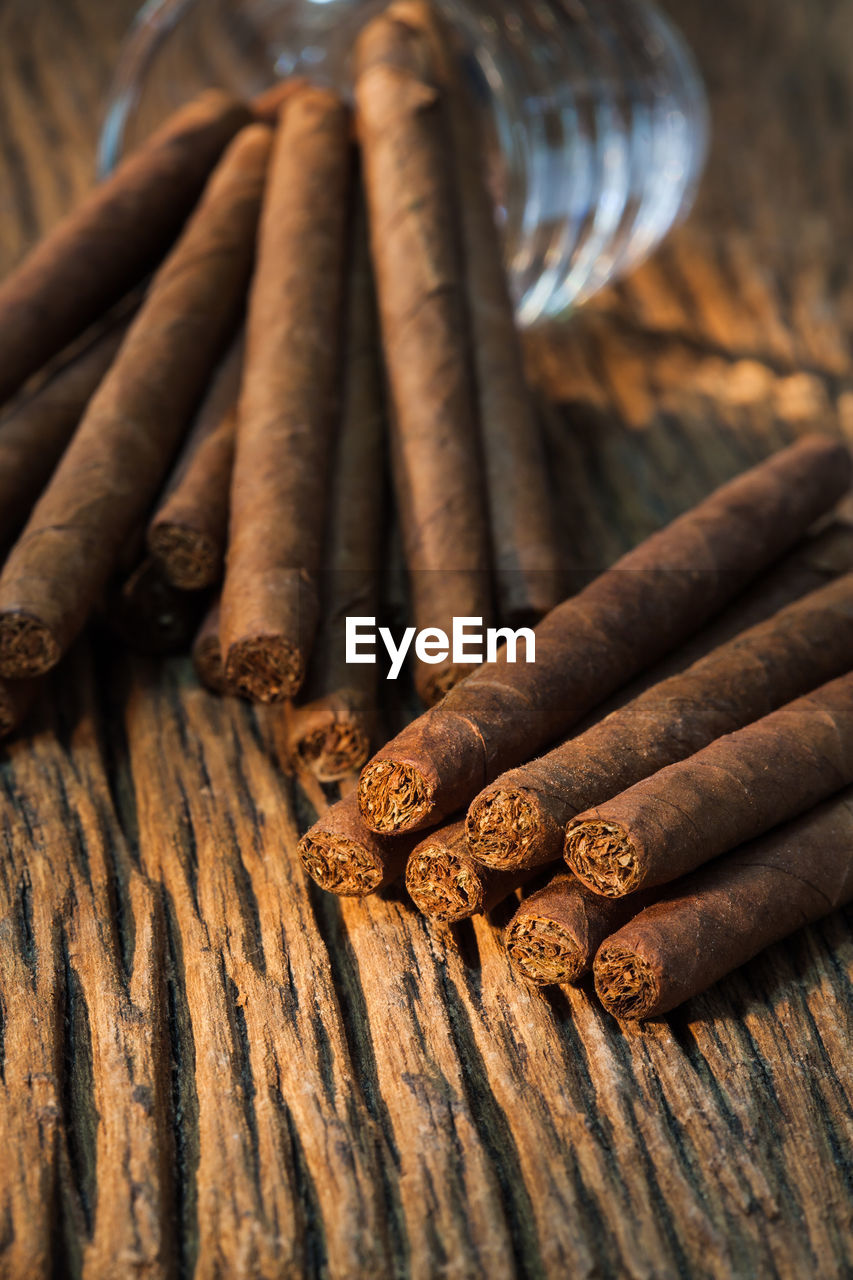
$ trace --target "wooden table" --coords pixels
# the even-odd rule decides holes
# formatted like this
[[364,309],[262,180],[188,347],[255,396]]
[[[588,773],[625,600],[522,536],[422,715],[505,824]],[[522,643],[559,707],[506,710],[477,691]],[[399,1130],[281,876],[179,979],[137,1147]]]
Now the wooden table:
[[[851,1016],[851,914],[838,914],[768,953],[663,1023],[620,1029],[582,989],[536,993],[513,979],[498,941],[507,910],[449,933],[430,929],[395,893],[361,904],[336,901],[307,885],[293,854],[298,833],[326,797],[302,788],[280,768],[278,721],[198,690],[186,663],[117,658],[86,641],[52,684],[27,735],[2,757],[0,1265],[3,1276],[395,1277],[824,1277],[853,1275]],[[698,210],[653,262],[565,326],[530,340],[531,369],[551,399],[551,449],[561,487],[566,546],[581,564],[602,564],[740,468],[812,426],[853,437],[851,214],[853,183],[853,5],[839,0],[667,0],[701,58],[711,89],[717,135]],[[7,0],[0,11],[0,233],[6,266],[88,186],[107,79],[136,0]]]

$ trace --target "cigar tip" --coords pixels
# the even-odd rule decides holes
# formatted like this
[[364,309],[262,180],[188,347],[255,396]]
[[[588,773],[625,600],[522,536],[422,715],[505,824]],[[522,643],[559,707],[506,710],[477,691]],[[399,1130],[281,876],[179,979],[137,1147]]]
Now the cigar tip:
[[578,878],[596,892],[608,897],[622,897],[640,887],[641,870],[635,847],[627,832],[620,824],[596,818],[578,820],[567,828],[565,844],[565,860]]
[[471,804],[466,821],[466,833],[471,853],[478,862],[495,869],[505,869],[519,866],[523,863],[541,829],[533,804],[524,790],[496,788],[486,791]]
[[61,649],[50,629],[42,620],[22,610],[9,610],[0,614],[0,675],[6,678],[17,679],[32,678],[46,673],[57,664],[61,656]]
[[384,834],[395,834],[417,828],[428,816],[432,809],[434,790],[420,772],[412,766],[398,761],[380,759],[368,765],[364,770],[359,781],[358,798],[361,814],[366,824],[371,830]]
[[627,1020],[641,1019],[650,1016],[658,999],[658,985],[651,967],[636,953],[616,941],[603,944],[596,958],[593,969],[596,992],[605,1009],[615,1017]]
[[262,636],[239,641],[230,647],[225,664],[225,677],[229,686],[253,702],[264,703],[280,702],[296,695],[304,680],[304,665],[296,649],[279,636]]
[[306,733],[295,742],[295,751],[301,762],[320,782],[328,783],[340,782],[359,770],[365,764],[370,752],[370,740],[362,726],[344,718],[336,718],[332,723]]
[[221,548],[208,536],[201,531],[177,524],[165,522],[153,525],[149,532],[148,541],[149,550],[158,561],[168,581],[177,589],[188,591],[200,590],[215,585],[222,567]]
[[318,823],[299,843],[299,856],[308,875],[324,890],[344,897],[366,897],[380,888],[385,875],[385,869],[366,846],[351,838],[325,830]]
[[438,840],[425,842],[416,849],[409,858],[406,870],[406,888],[415,905],[422,914],[436,921],[448,924],[468,918],[482,911],[484,898],[483,883],[476,870],[468,860],[457,857]]
[[510,924],[505,935],[505,945],[509,960],[515,970],[525,979],[539,986],[573,983],[579,979],[585,968],[583,953],[568,931],[556,920],[527,913],[521,911]]

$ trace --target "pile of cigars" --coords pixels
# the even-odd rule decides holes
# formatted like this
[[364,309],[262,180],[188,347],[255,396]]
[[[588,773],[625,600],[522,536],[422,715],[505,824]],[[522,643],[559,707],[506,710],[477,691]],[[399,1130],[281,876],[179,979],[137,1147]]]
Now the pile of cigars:
[[853,899],[853,526],[829,512],[851,483],[851,455],[833,440],[812,434],[734,480],[620,560],[536,626],[536,665],[498,663],[479,668],[376,754],[352,790],[305,835],[299,850],[307,871],[322,888],[344,896],[366,896],[404,876],[409,895],[425,916],[447,925],[488,911],[541,876],[506,928],[505,945],[516,972],[539,985],[575,983],[591,968],[603,1006],[622,1019],[663,1015],[781,938]]
[[[423,3],[398,3],[368,26],[353,52],[355,110],[328,91],[294,80],[247,104],[213,91],[176,113],[0,285],[0,402],[24,388],[0,420],[0,545],[8,552],[0,582],[0,728],[17,727],[38,678],[57,665],[92,613],[105,613],[134,644],[178,648],[208,603],[195,643],[196,666],[206,685],[260,702],[302,701],[291,722],[294,747],[324,781],[334,781],[364,764],[369,754],[378,671],[344,664],[347,616],[378,616],[380,571],[387,560],[386,455],[392,455],[396,513],[415,627],[452,633],[454,617],[535,621],[564,597],[541,430],[527,390],[475,111],[467,105],[450,34]],[[415,685],[426,706],[434,703],[472,667],[428,660],[416,662]]]
[[[365,28],[354,51],[354,111],[330,92],[295,81],[248,105],[215,92],[180,110],[0,285],[0,400],[12,400],[0,423],[0,537],[8,552],[0,579],[0,729],[18,728],[37,689],[93,615],[105,614],[129,641],[163,651],[191,644],[200,679],[217,692],[285,706],[293,753],[324,782],[360,779],[301,841],[304,867],[323,889],[351,897],[374,893],[401,877],[424,914],[446,924],[485,911],[531,883],[506,936],[515,968],[537,984],[573,982],[592,966],[604,1006],[625,1018],[662,1014],[774,941],[853,897],[853,529],[830,514],[850,486],[851,457],[838,441],[810,435],[726,486],[566,600],[553,531],[546,464],[525,380],[474,108],[442,21],[419,0],[399,0]],[[452,631],[454,617],[513,625],[537,619],[535,664],[498,662],[474,669],[420,657],[413,676],[427,711],[368,762],[376,731],[377,667],[345,664],[345,619],[378,615],[387,532],[383,509],[386,445],[416,628]]]

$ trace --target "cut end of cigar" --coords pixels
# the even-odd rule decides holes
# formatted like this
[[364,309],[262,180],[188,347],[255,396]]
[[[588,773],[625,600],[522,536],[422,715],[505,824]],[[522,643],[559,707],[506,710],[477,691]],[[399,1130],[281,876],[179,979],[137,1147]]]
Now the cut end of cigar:
[[227,657],[225,674],[228,685],[250,701],[261,703],[279,702],[296,695],[304,680],[304,665],[295,648],[279,637],[269,636],[240,641],[231,647]]
[[417,908],[426,916],[442,923],[451,923],[468,918],[482,911],[484,895],[482,882],[470,863],[453,855],[444,845],[438,843],[422,845],[410,856],[406,872],[406,888]]
[[466,832],[470,850],[477,861],[496,869],[512,868],[522,864],[540,827],[532,804],[523,791],[498,789],[491,791],[473,803],[467,817]]
[[594,981],[597,994],[606,1010],[618,1018],[630,1020],[648,1017],[658,1001],[658,985],[650,966],[637,954],[618,944],[604,944],[597,957],[594,966]]
[[618,824],[591,818],[568,828],[564,855],[570,867],[583,882],[600,894],[610,897],[622,897],[638,887],[641,873],[634,845],[624,828]]
[[205,534],[185,526],[164,523],[153,526],[149,534],[148,541],[150,550],[159,562],[165,575],[171,584],[180,590],[199,590],[215,585],[222,572],[222,557],[219,549]]
[[296,745],[296,752],[302,764],[314,774],[319,781],[326,783],[339,782],[356,772],[364,765],[370,754],[370,739],[361,726],[348,721],[339,719],[332,724],[305,735]]
[[46,673],[57,664],[61,656],[61,649],[47,625],[40,620],[23,612],[8,612],[0,616],[0,674],[7,678],[16,679],[31,678]]
[[403,763],[387,760],[379,760],[367,766],[361,776],[358,791],[359,804],[362,816],[368,827],[377,832],[387,834],[397,833],[416,828],[430,813],[433,800],[433,789],[415,767]]
[[299,853],[303,866],[310,877],[324,890],[344,897],[366,897],[381,887],[386,872],[370,851],[353,839],[315,828],[300,841]]
[[577,982],[584,970],[584,958],[580,949],[567,931],[556,920],[530,915],[521,915],[512,922],[505,937],[505,944],[508,956],[515,970],[527,980],[542,986]]

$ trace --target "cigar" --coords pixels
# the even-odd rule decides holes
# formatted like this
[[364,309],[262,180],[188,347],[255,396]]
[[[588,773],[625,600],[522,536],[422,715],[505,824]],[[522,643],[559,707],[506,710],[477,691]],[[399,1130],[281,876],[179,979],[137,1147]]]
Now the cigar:
[[289,748],[321,782],[337,782],[359,770],[368,759],[376,720],[377,667],[364,664],[353,665],[346,662],[346,618],[377,616],[385,481],[384,411],[377,321],[363,207],[359,203],[353,224],[342,414],[333,470],[323,598],[323,619],[311,663],[308,704],[293,711],[289,725]]
[[122,314],[121,318],[109,323],[59,366],[36,387],[19,399],[0,419],[0,549],[7,549],[20,532],[80,421],[87,405],[114,359],[125,334],[129,317]]
[[205,617],[193,643],[192,653],[193,663],[200,682],[210,691],[220,696],[225,696],[230,692],[225,676],[219,639],[220,605],[218,597]]
[[377,835],[366,828],[360,817],[356,794],[352,794],[333,806],[309,831],[298,844],[299,856],[308,875],[324,890],[345,897],[365,897],[391,884],[403,874],[407,857],[413,846],[412,839],[391,839]]
[[319,588],[338,369],[338,333],[343,294],[348,192],[352,161],[349,116],[342,102],[326,91],[308,88],[287,100],[277,132],[259,236],[258,264],[252,285],[232,487],[229,540],[219,633],[229,684],[252,701],[271,702],[295,696],[302,684],[319,617]]
[[673,653],[643,672],[604,703],[594,709],[592,715],[596,721],[631,701],[649,688],[681,672],[739,634],[760,623],[807,594],[853,570],[853,523],[841,518],[833,518],[796,545],[791,551],[740,594],[716,617]]
[[430,40],[448,106],[452,170],[458,195],[466,289],[484,461],[497,594],[502,620],[518,625],[535,621],[554,608],[564,597],[541,426],[525,378],[523,355],[508,285],[502,245],[485,166],[486,146],[479,120],[479,108],[464,84],[451,32],[437,10],[419,0],[399,0],[387,10],[392,17],[425,34]]
[[523,883],[531,873],[510,873],[494,872],[475,863],[468,853],[464,821],[460,821],[431,833],[417,844],[407,860],[405,881],[407,890],[415,905],[422,914],[439,923],[448,924],[488,912]]
[[764,716],[849,669],[853,652],[853,573],[848,573],[721,646],[680,674],[671,677],[539,759],[503,774],[473,801],[468,814],[468,836],[472,855],[485,865],[505,869],[546,864],[561,857],[566,825],[582,812],[608,800],[657,771],[691,755],[718,738]]
[[170,582],[179,589],[189,591],[215,586],[222,577],[228,526],[229,499],[236,429],[236,409],[242,375],[244,342],[242,332],[233,343],[213,379],[159,507],[148,528],[148,545]]
[[187,650],[199,626],[199,619],[204,609],[204,601],[199,596],[180,591],[167,579],[160,564],[151,556],[145,556],[129,575],[125,576],[111,594],[107,607],[107,617],[111,626],[129,648],[146,654],[163,656]]
[[342,686],[328,694],[292,711],[288,721],[288,748],[320,782],[329,784],[341,781],[357,772],[369,756],[376,713],[374,697],[367,689],[358,689],[354,680],[349,687]]
[[536,629],[536,663],[508,663],[505,650],[453,689],[443,703],[415,721],[378,754],[363,772],[358,789],[362,813],[370,828],[387,833],[426,828],[461,809],[493,779],[566,733],[584,714],[638,672],[673,649],[712,617],[752,578],[791,547],[841,497],[850,483],[850,455],[842,445],[826,437],[809,436],[718,490],[698,506],[646,541],[545,618]]
[[50,359],[97,321],[112,305],[157,266],[195,204],[210,173],[233,136],[251,119],[248,108],[229,94],[208,92],[176,113],[34,249],[0,287],[0,351],[4,352],[0,377],[0,403],[7,398]]
[[236,329],[254,256],[254,238],[269,149],[269,130],[254,124],[240,134],[227,150],[176,247],[159,270],[117,356],[0,576],[0,673],[8,678],[32,677],[53,667],[86,621],[90,609],[119,561],[123,543],[146,515],[219,357]]
[[505,930],[505,944],[508,957],[514,969],[528,981],[541,986],[577,983],[590,968],[601,944],[658,896],[653,893],[618,899],[608,899],[590,891],[571,874],[564,872],[557,875],[544,887],[523,902]]
[[580,815],[567,827],[565,855],[571,869],[593,891],[615,898],[676,879],[715,857],[813,807],[853,781],[853,673],[849,673],[736,732],[722,737],[691,757],[654,774],[608,802]]
[[[391,398],[391,446],[394,483],[410,580],[414,621],[420,631],[439,629],[450,635],[453,617],[490,618],[491,594],[488,522],[478,435],[457,203],[452,177],[450,142],[435,63],[428,38],[414,27],[383,13],[364,29],[357,44],[355,97],[370,220],[371,241]],[[471,669],[448,661],[416,663],[415,682],[422,700],[430,706]]]
[[659,1017],[701,992],[775,942],[853,900],[853,791],[847,791],[788,825],[732,853],[680,882],[663,900],[647,908],[605,942],[594,961],[596,992],[607,1010],[621,1020]]

